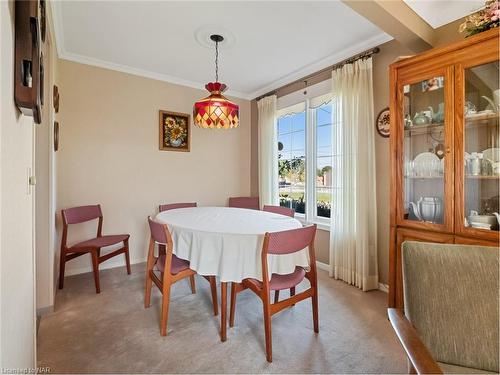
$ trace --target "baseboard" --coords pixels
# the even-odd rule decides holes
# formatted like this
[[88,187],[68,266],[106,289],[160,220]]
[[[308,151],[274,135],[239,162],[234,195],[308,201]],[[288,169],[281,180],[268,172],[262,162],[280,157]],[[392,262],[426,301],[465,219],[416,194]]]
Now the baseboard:
[[36,313],[37,317],[38,317],[54,312],[54,305],[49,305],[51,306],[48,306],[36,309]]
[[[92,267],[88,266],[88,267],[77,268],[73,269],[66,269],[65,274],[66,277],[85,273],[93,272],[93,271]],[[103,263],[99,266],[99,270],[112,269],[112,268],[125,267],[125,263],[123,261],[123,264],[115,264],[111,263],[109,264]],[[145,259],[136,259],[130,261],[130,265],[147,262],[146,261]]]
[[389,288],[387,284],[379,283],[378,286],[379,286],[378,289],[383,292],[388,293],[389,289],[387,288]]
[[318,269],[323,270],[329,272],[330,270],[330,268],[329,264],[324,263],[322,262],[316,261],[316,265]]

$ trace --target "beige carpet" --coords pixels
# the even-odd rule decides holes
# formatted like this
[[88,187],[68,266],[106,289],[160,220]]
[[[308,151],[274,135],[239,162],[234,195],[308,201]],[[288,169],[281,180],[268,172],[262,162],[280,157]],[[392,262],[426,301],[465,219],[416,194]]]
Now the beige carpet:
[[248,290],[239,294],[235,327],[228,330],[228,340],[222,344],[219,339],[219,319],[213,316],[208,284],[204,279],[197,277],[197,294],[191,295],[187,280],[181,281],[172,288],[168,336],[160,337],[159,329],[160,293],[154,287],[152,306],[146,310],[143,306],[144,264],[132,266],[132,275],[127,276],[124,268],[101,271],[101,295],[95,295],[92,274],[83,274],[65,278],[65,288],[57,293],[55,311],[41,319],[38,337],[38,366],[50,368],[53,373],[283,373],[405,373],[406,359],[386,317],[386,294],[379,291],[365,293],[342,282],[330,279],[325,272],[319,271],[320,300],[320,333],[316,336],[312,328],[311,303],[305,300],[273,317],[273,364],[266,363],[264,348],[264,333],[260,300]]

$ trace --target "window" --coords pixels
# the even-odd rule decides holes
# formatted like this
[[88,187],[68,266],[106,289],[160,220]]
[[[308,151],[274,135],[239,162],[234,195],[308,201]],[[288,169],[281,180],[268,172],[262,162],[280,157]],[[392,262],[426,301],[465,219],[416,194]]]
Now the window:
[[330,104],[324,104],[314,110],[314,122],[316,137],[315,157],[316,163],[316,182],[315,190],[316,212],[316,216],[326,218],[330,218],[332,187],[332,116]]
[[306,176],[305,171],[306,167],[305,163],[306,155],[305,151],[306,147],[305,141],[306,137],[306,120],[305,111],[294,114],[285,116],[278,119],[278,157],[279,189],[280,205],[292,208],[299,214],[305,214],[305,180]]
[[328,225],[330,218],[332,187],[332,112],[329,94],[305,100],[298,104],[280,109],[278,113],[277,129],[278,143],[279,195],[280,205],[295,209],[297,216],[302,217],[305,221]]

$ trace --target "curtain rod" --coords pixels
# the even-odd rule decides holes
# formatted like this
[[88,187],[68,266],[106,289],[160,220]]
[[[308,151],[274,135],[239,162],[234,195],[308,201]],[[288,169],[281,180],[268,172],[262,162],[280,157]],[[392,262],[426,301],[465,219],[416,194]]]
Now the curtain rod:
[[342,67],[343,66],[354,62],[360,59],[365,59],[370,57],[374,54],[381,52],[379,47],[374,48],[370,49],[343,60],[340,62],[328,67],[287,84],[280,87],[265,94],[258,96],[255,100],[259,100],[267,96],[271,95],[276,94],[281,90],[287,87],[294,85],[298,83],[302,83],[315,77],[318,76],[327,71],[332,71]]

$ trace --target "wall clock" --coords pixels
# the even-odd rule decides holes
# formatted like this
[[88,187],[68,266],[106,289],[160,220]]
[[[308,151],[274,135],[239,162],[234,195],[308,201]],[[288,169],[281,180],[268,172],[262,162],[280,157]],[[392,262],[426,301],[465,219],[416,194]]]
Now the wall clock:
[[383,137],[388,138],[390,134],[390,114],[389,107],[385,107],[378,115],[376,121],[376,128],[379,134]]

